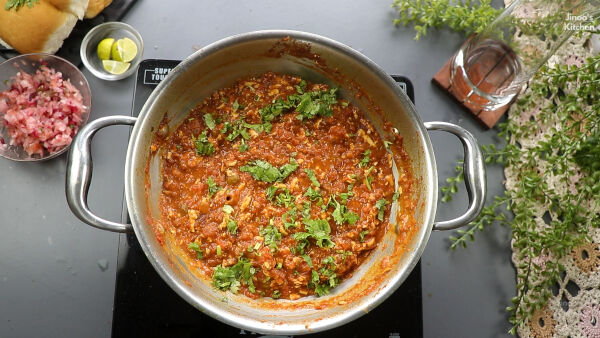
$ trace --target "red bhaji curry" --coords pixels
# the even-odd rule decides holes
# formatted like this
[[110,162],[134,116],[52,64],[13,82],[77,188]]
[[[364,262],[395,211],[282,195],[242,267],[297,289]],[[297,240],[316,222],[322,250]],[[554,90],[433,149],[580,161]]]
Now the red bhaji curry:
[[391,204],[402,194],[410,193],[410,180],[400,180],[396,189],[392,172],[392,155],[388,149],[391,142],[381,140],[371,124],[357,107],[338,97],[336,91],[323,84],[312,84],[293,76],[266,73],[258,77],[242,79],[230,87],[214,92],[192,111],[183,123],[171,133],[167,133],[165,122],[156,135],[151,151],[161,150],[162,191],[160,198],[161,225],[190,256],[191,263],[210,279],[215,288],[243,294],[252,298],[265,297],[293,299],[315,294],[319,296],[326,294],[352,273],[376,246],[388,226]]

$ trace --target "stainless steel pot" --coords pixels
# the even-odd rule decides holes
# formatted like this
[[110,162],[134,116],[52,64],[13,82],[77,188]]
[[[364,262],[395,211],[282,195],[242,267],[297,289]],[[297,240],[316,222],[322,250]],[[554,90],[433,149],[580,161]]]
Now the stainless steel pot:
[[[67,200],[72,211],[83,221],[97,228],[117,232],[134,231],[147,257],[161,277],[183,298],[198,309],[219,320],[237,327],[266,334],[300,334],[325,330],[344,324],[368,312],[393,293],[409,274],[421,256],[432,230],[453,229],[471,222],[482,209],[486,193],[485,172],[481,154],[475,138],[461,127],[443,122],[422,122],[411,102],[384,70],[360,53],[336,41],[312,34],[293,31],[258,31],[226,38],[199,50],[178,65],[150,96],[138,117],[116,116],[97,119],[82,128],[73,143],[68,159],[66,183]],[[383,116],[404,138],[404,146],[409,156],[416,180],[414,197],[419,203],[415,214],[419,228],[405,248],[400,248],[394,225],[390,226],[377,248],[350,278],[334,289],[331,295],[318,298],[309,297],[293,301],[264,298],[253,300],[243,296],[217,291],[187,267],[179,248],[167,238],[165,245],[159,244],[150,222],[161,223],[157,203],[161,187],[158,156],[151,156],[149,149],[153,133],[166,113],[171,131],[184,117],[212,91],[231,84],[240,77],[260,74],[268,71],[293,74],[315,82],[327,83],[340,88],[340,94],[357,105],[364,111],[380,133],[384,133]],[[105,220],[93,214],[87,206],[87,193],[92,171],[90,143],[95,132],[104,127],[116,124],[134,125],[128,148],[125,169],[125,187],[127,206],[133,224],[122,224]],[[465,151],[464,173],[469,199],[469,209],[461,216],[450,221],[434,222],[438,194],[436,165],[432,147],[427,130],[443,130],[454,134],[461,140]],[[149,177],[147,189],[146,169]],[[224,294],[229,301],[222,301]]]

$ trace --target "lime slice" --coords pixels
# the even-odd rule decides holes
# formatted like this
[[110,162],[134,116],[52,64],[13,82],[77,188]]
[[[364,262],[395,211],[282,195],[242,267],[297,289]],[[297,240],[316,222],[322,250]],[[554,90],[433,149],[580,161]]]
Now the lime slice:
[[110,59],[111,51],[114,42],[114,38],[105,38],[98,44],[97,49],[97,54],[100,60],[106,60]]
[[130,63],[123,62],[112,60],[103,60],[102,63],[105,70],[110,73],[113,74],[117,75],[122,74],[129,69],[130,65]]
[[134,41],[128,38],[124,38],[116,41],[112,46],[112,51],[111,55],[113,60],[124,62],[130,62],[134,59],[138,52],[138,48]]

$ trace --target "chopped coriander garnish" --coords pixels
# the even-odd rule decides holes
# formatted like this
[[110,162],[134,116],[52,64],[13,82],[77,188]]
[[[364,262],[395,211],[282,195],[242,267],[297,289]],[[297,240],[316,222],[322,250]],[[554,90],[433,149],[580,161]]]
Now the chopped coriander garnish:
[[349,184],[347,188],[347,192],[339,194],[341,202],[344,204],[346,204],[349,198],[354,196],[353,189],[354,185],[353,184]]
[[344,107],[348,107],[349,104],[347,103],[349,102],[343,101],[342,100],[341,105]]
[[359,239],[361,243],[364,242],[364,236],[370,232],[367,230],[363,230],[365,231],[361,231],[359,235]]
[[332,111],[331,106],[337,103],[336,93],[338,88],[334,88],[328,91],[317,91],[304,93],[294,99],[298,102],[295,110],[299,113],[296,118],[300,120],[311,119],[320,116],[328,117],[332,115]]
[[310,268],[314,268],[312,260],[309,255],[303,254],[301,257],[305,260]]
[[281,262],[277,262],[276,266],[274,266],[278,269],[282,269],[282,263]]
[[209,141],[207,135],[207,131],[205,131],[199,135],[194,141],[195,146],[196,148],[197,154],[202,156],[206,155],[210,155],[214,153],[215,149],[214,145]]
[[230,267],[224,267],[221,265],[215,267],[214,270],[212,280],[214,287],[220,290],[229,290],[233,293],[237,293],[243,281],[251,292],[255,293],[255,287],[253,283],[252,278],[256,272],[256,270],[247,258],[241,257],[236,264]]
[[303,94],[305,91],[307,86],[307,82],[305,80],[301,80],[301,81],[298,86],[297,84],[295,87],[298,94]]
[[332,215],[336,224],[340,225],[346,222],[353,226],[358,220],[359,216],[355,213],[348,211],[346,206],[339,203],[335,198],[334,195],[329,201],[329,205],[332,205],[334,208]]
[[244,172],[248,172],[254,179],[270,183],[278,181],[282,181],[289,176],[292,172],[298,168],[298,164],[295,159],[291,158],[290,159],[289,163],[284,165],[280,168],[275,167],[268,162],[263,160],[256,160],[248,163],[247,165],[240,167],[240,171]]
[[210,176],[207,180],[208,190],[209,196],[212,197],[217,191],[221,189],[215,182],[212,176]]
[[322,197],[321,192],[318,190],[316,190],[311,187],[309,187],[305,193],[304,196],[307,196],[311,201],[315,201]]
[[249,147],[245,140],[243,138],[240,145],[238,148],[238,149],[240,152],[244,152],[248,150],[249,148]]
[[301,213],[302,217],[305,219],[309,219],[310,217],[311,207],[311,203],[307,201],[306,200],[303,204],[303,209]]
[[264,239],[264,244],[270,247],[272,252],[278,249],[278,247],[276,243],[281,240],[282,236],[280,232],[278,230],[273,224],[273,220],[271,220],[269,225],[266,227],[262,227],[259,229],[259,233]]
[[366,185],[369,191],[373,190],[372,189],[371,182],[372,184],[373,178],[374,177],[368,176],[367,176],[365,181],[366,183]]
[[378,220],[383,221],[384,219],[385,207],[388,203],[388,201],[384,199],[381,199],[377,201],[375,206],[378,210],[378,212],[377,216]]
[[199,243],[195,242],[192,242],[188,244],[188,248],[196,252],[197,259],[203,259],[203,251]]
[[209,113],[203,115],[203,118],[206,125],[210,130],[212,130],[217,126],[213,117],[210,113]]
[[305,226],[305,232],[297,232],[292,235],[293,238],[300,242],[305,241],[312,237],[316,242],[317,245],[322,248],[324,247],[331,248],[335,246],[335,243],[331,241],[329,236],[331,229],[327,220],[323,219],[304,219],[303,222]]
[[221,245],[217,245],[216,250],[216,254],[217,256],[221,256],[222,254],[222,250],[220,246]]
[[281,297],[281,294],[279,290],[275,290],[272,294],[272,298],[275,299],[277,299]]
[[235,220],[231,219],[230,218],[227,222],[227,228],[230,233],[235,234],[237,233],[237,223]]
[[237,100],[232,104],[232,108],[235,112],[236,111],[240,108],[240,105]]
[[[291,227],[296,227],[296,215],[297,211],[295,207],[283,214],[282,215],[281,217],[283,225],[286,230],[290,228]],[[289,216],[289,221],[288,219]]]
[[319,180],[318,182],[315,172],[312,170],[307,168],[303,170],[305,171],[305,172],[309,178],[312,184],[316,187],[320,187],[320,185]]
[[395,191],[393,194],[392,198],[392,202],[396,202],[399,198],[400,194],[398,191]]
[[363,153],[363,159],[360,161],[358,166],[362,168],[362,167],[366,167],[369,164],[371,151],[372,150],[368,149]]
[[[331,270],[324,267],[319,270],[319,272],[312,270],[311,275],[311,281],[309,282],[309,286],[314,288],[316,293],[319,297],[325,295],[329,293],[330,289],[338,285],[340,281],[335,272],[335,268]],[[324,281],[326,282],[321,283],[319,273],[328,280]]]

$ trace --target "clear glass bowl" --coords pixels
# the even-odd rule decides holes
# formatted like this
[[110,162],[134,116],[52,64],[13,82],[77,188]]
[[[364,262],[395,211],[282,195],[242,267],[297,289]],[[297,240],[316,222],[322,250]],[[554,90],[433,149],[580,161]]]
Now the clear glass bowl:
[[[82,121],[78,128],[79,131],[88,121],[91,109],[91,94],[88,82],[79,69],[65,59],[50,54],[38,53],[19,55],[0,64],[0,92],[8,89],[12,81],[11,79],[20,71],[35,75],[36,70],[43,64],[61,73],[64,80],[69,79],[72,84],[78,89],[82,96],[85,109],[82,113]],[[22,146],[10,145],[10,137],[4,125],[4,119],[0,116],[0,137],[4,142],[0,141],[0,156],[17,161],[38,161],[50,159],[58,156],[67,151],[70,146],[67,146],[55,152],[51,153],[44,151],[44,157],[37,154],[30,155],[24,150]]]
[[[106,22],[95,27],[87,33],[82,41],[80,49],[80,56],[83,63],[90,72],[97,77],[104,80],[114,81],[126,78],[136,72],[137,67],[142,59],[143,49],[143,41],[141,35],[130,25],[120,22]],[[103,69],[102,62],[97,55],[97,46],[104,38],[113,38],[117,40],[125,37],[130,38],[137,45],[138,51],[137,56],[129,63],[131,64],[128,70],[121,74],[112,74]]]

